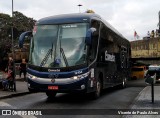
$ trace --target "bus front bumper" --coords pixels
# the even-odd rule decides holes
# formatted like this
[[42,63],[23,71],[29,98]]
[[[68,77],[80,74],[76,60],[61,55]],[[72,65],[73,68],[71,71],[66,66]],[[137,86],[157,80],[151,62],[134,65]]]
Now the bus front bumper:
[[33,79],[27,78],[28,82],[28,89],[35,92],[41,92],[54,91],[58,93],[63,93],[76,92],[80,91],[78,92],[86,92],[87,86],[87,80],[88,78],[86,77],[84,78],[79,79],[75,80],[70,78],[63,79],[59,78],[56,79],[42,78]]

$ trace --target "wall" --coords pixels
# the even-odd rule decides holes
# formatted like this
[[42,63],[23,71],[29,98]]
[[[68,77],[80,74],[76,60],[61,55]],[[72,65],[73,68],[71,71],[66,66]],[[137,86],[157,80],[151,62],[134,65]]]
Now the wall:
[[151,38],[140,40],[133,41],[129,42],[131,43],[131,57],[134,58],[151,58],[160,57],[160,39],[159,37],[157,38]]

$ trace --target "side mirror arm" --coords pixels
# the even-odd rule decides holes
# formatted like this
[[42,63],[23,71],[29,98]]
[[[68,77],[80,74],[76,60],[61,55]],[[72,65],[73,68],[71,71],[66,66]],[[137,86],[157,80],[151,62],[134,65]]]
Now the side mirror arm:
[[22,48],[23,48],[24,40],[25,40],[25,36],[31,36],[32,35],[32,31],[27,31],[25,32],[24,32],[20,35],[19,40],[19,47]]

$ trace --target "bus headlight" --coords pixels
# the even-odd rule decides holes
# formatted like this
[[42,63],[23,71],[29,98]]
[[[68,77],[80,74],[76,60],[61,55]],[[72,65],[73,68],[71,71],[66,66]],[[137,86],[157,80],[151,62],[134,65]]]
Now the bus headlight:
[[28,73],[27,74],[27,78],[33,79],[33,80],[37,79],[37,77]]
[[78,78],[78,76],[73,76],[72,79],[77,80]]
[[71,79],[75,80],[82,79],[88,76],[89,74],[89,72],[79,75],[71,77]]

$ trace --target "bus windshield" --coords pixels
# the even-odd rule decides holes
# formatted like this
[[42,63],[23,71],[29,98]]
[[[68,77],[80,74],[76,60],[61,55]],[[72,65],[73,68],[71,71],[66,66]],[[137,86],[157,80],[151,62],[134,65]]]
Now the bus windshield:
[[39,25],[34,27],[33,34],[33,40],[31,40],[30,53],[30,58],[29,60],[30,64],[38,66],[47,67],[61,67],[74,66],[82,64],[84,64],[86,61],[87,50],[85,42],[86,33],[89,26],[88,23],[75,23],[73,24],[51,25]]

